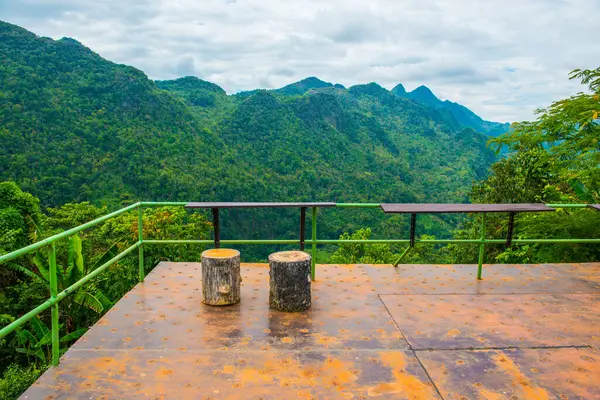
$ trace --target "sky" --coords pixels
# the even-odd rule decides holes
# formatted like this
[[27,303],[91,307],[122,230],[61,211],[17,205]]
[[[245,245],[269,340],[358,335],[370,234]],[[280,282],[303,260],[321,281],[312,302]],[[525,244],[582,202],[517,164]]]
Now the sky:
[[141,69],[152,79],[170,79],[191,75],[216,83],[230,93],[259,88],[277,88],[309,76],[348,86],[374,81],[390,90],[400,82],[410,91],[420,85],[427,85],[438,97],[461,103],[489,121],[511,122],[532,119],[536,109],[586,88],[568,79],[568,72],[576,68],[597,68],[600,64],[600,0],[162,0],[0,0],[0,19],[23,27],[39,35],[55,38],[72,37],[107,59]]

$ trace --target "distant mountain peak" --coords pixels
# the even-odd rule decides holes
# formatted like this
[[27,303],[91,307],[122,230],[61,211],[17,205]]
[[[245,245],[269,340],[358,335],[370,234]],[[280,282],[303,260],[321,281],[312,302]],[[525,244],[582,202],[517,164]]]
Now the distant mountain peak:
[[180,90],[201,89],[206,90],[217,93],[224,94],[226,93],[221,87],[216,84],[201,79],[194,76],[187,76],[173,80],[155,81],[158,87],[169,90]]
[[312,76],[303,79],[295,83],[297,84],[301,84],[306,86],[315,87],[325,87],[332,86],[332,84],[321,80],[316,77]]
[[312,89],[317,89],[329,87],[333,87],[333,84],[321,80],[316,77],[312,76],[290,84],[278,89],[274,90],[277,93],[291,95],[301,95]]
[[400,97],[405,97],[407,94],[407,92],[403,84],[400,83],[394,87],[390,92]]
[[416,101],[434,106],[438,106],[441,102],[441,100],[435,96],[431,90],[427,86],[421,85],[408,94],[408,97]]
[[390,92],[378,84],[374,82],[369,82],[371,83],[355,85],[348,89],[351,94],[356,95],[364,94],[367,95],[380,97],[383,96],[389,96]]

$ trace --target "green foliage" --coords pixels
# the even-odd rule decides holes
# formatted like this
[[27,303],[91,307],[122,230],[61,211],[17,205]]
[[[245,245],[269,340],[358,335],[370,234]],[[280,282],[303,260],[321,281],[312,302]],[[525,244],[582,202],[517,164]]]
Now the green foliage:
[[39,205],[39,200],[30,194],[24,192],[13,182],[0,182],[0,253],[12,251],[29,244],[31,239],[35,240],[35,236],[33,236],[35,224],[39,224],[41,216]]
[[[362,244],[344,244],[339,246],[338,250],[331,256],[330,261],[332,263],[354,264],[358,263],[377,264],[385,264],[391,262],[392,254],[389,244],[374,244],[370,245]],[[371,235],[371,228],[363,228],[351,234],[344,232],[340,237],[341,240],[368,240]]]
[[46,367],[33,364],[25,367],[15,364],[8,367],[0,378],[0,400],[11,400],[16,399],[42,374]]
[[[217,85],[192,77],[154,82],[134,68],[108,62],[73,39],[54,40],[39,37],[13,25],[0,22],[0,142],[0,174],[38,196],[52,211],[65,202],[103,204],[110,210],[137,200],[195,200],[280,201],[317,200],[363,202],[440,202],[465,201],[472,181],[484,177],[495,156],[486,147],[486,136],[464,126],[447,111],[397,96],[376,84],[358,85],[349,89],[310,78],[276,91],[261,91],[229,96]],[[237,238],[297,237],[296,210],[259,210],[223,213],[223,233],[234,232]],[[363,214],[361,220],[352,221],[337,210],[330,210],[320,228],[321,237],[337,237],[342,232],[365,226],[372,227],[374,238],[398,233],[400,225],[389,225],[388,217],[376,212]],[[423,233],[447,236],[455,217],[446,217],[432,225]],[[264,259],[274,247],[245,249],[248,260]],[[81,221],[93,218],[84,212],[93,212],[82,203],[78,210],[63,211]],[[46,232],[60,229],[71,223],[55,214]],[[92,245],[82,236],[84,247]]]
[[[41,38],[21,28],[0,21],[0,175],[15,182],[0,182],[0,253],[11,251],[104,215],[121,204],[139,200],[182,200],[281,201],[320,200],[343,202],[471,202],[482,203],[545,202],[600,202],[600,104],[600,70],[575,70],[571,76],[586,85],[589,93],[580,93],[540,110],[538,120],[515,124],[512,131],[493,141],[494,145],[512,152],[499,162],[487,147],[484,132],[495,135],[506,126],[485,121],[458,104],[440,101],[425,87],[408,94],[400,86],[391,92],[374,83],[346,88],[309,78],[274,91],[259,90],[228,96],[218,85],[191,77],[153,83],[139,70],[107,61],[74,40]],[[137,212],[120,215],[57,244],[58,290],[63,290],[138,241]],[[137,282],[137,258],[127,256],[61,302],[61,343],[67,347]],[[4,376],[0,383],[0,395],[13,398],[37,376],[49,358],[47,316],[46,312],[0,343]],[[4,325],[48,298],[48,248],[0,266],[0,324]],[[378,210],[323,210],[319,221],[319,236],[358,239],[397,237],[409,227],[405,217],[384,215]],[[222,210],[223,237],[251,238],[297,238],[297,210],[262,210]],[[519,238],[596,237],[600,214],[589,210],[564,210],[554,213],[517,215],[516,234]],[[179,206],[143,209],[143,234],[145,239],[208,239],[212,228],[203,212],[189,213]],[[533,245],[487,246],[487,260],[505,262],[544,262],[600,260],[598,245]],[[336,263],[392,263],[406,247],[385,245],[343,244],[332,255],[322,249],[318,259]],[[418,244],[402,262],[415,263],[476,262],[476,246]],[[146,272],[162,261],[198,261],[203,247],[188,245],[154,246],[144,246]],[[448,237],[461,216],[421,217],[419,223],[421,238]],[[486,230],[490,238],[506,237],[506,215],[488,215]],[[479,238],[480,216],[471,216],[455,231],[456,238]],[[245,260],[263,259],[276,245],[244,250]],[[19,186],[39,197],[47,208],[43,214],[37,198],[21,190]],[[36,367],[21,369],[27,361],[35,362]]]
[[51,331],[44,323],[40,321],[39,317],[35,317],[29,321],[29,325],[33,328],[31,330],[21,327],[17,330],[11,345],[14,346],[16,351],[27,355],[27,361],[31,361],[30,357],[37,357],[38,361],[45,363],[49,363],[51,358],[51,350],[50,346],[51,340]]
[[[392,251],[391,245],[387,244],[343,244],[339,246],[337,250],[330,258],[328,262],[332,263],[347,264],[389,264],[395,262],[400,256],[400,254]],[[437,246],[434,244],[416,244],[415,246],[402,261],[405,264],[430,263],[446,263],[450,261],[450,256],[446,247]],[[370,239],[371,233],[371,228],[362,228],[351,234],[345,232],[340,237],[341,240],[366,240]],[[422,235],[421,240],[435,240],[434,236],[426,235]]]
[[553,176],[555,181],[568,185],[571,189],[563,187],[563,192],[575,192],[578,198],[588,201],[600,201],[600,83],[600,67],[594,70],[576,70],[572,72],[571,79],[580,79],[581,83],[588,86],[590,93],[581,93],[553,103],[548,108],[537,110],[538,120],[514,124],[512,133],[501,136],[493,142],[497,145],[507,145],[511,151],[524,152],[535,149],[543,160],[550,166],[549,171]]
[[[138,241],[137,212],[122,214],[95,227],[81,232],[57,243],[57,276],[59,293],[108,261],[120,252]],[[62,300],[59,305],[61,316],[60,332],[61,352],[65,351],[69,344],[81,336],[105,312],[137,282],[137,257],[126,257]],[[0,287],[0,325],[6,325],[48,298],[50,248],[41,249],[31,256],[26,256],[0,266],[0,272],[13,274],[10,284]],[[0,342],[0,350],[5,354],[0,363],[0,372],[11,363],[45,365],[50,359],[50,336],[48,312],[44,312]],[[190,214],[181,207],[146,208],[143,214],[145,239],[199,239],[208,238],[211,226],[202,213]],[[72,228],[106,213],[106,208],[85,203],[68,203],[61,207],[48,209],[48,216],[38,212],[34,230],[36,238],[43,239],[64,230]],[[148,271],[162,260],[184,261],[199,260],[203,246],[178,245],[174,246],[146,246],[146,266]],[[33,203],[37,205],[37,200],[25,192],[13,198],[13,202],[18,203],[22,197],[34,199]],[[15,208],[13,204],[7,203],[9,208]]]
[[[582,93],[554,102],[549,108],[538,110],[538,120],[514,124],[512,132],[494,139],[492,143],[499,147],[507,145],[512,154],[492,166],[492,172],[488,178],[474,185],[470,200],[476,203],[594,203],[600,201],[600,120],[598,114],[600,107],[600,68],[593,70],[574,70],[570,79],[578,78],[592,93]],[[519,214],[516,219],[515,237],[524,239],[533,238],[597,238],[597,228],[600,224],[600,213],[585,209],[561,209],[553,213],[541,213]],[[600,260],[600,249],[596,244],[542,244],[514,245],[509,249],[496,245],[487,246],[487,261],[531,263],[591,261]],[[488,238],[502,238],[506,237],[507,215],[489,215],[486,227]],[[458,238],[479,238],[480,216],[471,217],[462,229],[455,233]],[[476,257],[474,246],[451,245],[456,262],[474,262]]]

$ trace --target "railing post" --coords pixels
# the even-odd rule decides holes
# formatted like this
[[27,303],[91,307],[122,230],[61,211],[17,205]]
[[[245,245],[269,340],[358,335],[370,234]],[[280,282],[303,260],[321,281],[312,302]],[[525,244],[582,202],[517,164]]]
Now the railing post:
[[478,266],[477,279],[480,280],[482,279],[482,267],[483,263],[485,246],[486,226],[486,213],[482,213],[481,237],[482,244],[481,242],[479,249]]
[[312,233],[311,238],[312,242],[311,261],[311,277],[314,282],[315,276],[316,275],[315,271],[317,250],[316,239],[317,241],[317,207],[312,207]]
[[55,243],[52,243],[51,247],[51,251],[49,259],[49,272],[50,294],[51,299],[56,302],[51,307],[51,341],[52,359],[51,364],[56,367],[59,363],[60,352],[59,331],[59,310],[58,301],[56,301],[58,291],[57,274],[56,249]]
[[144,261],[143,237],[143,211],[141,203],[138,207],[138,240],[140,243],[138,248],[139,252],[139,282],[143,282],[145,278]]

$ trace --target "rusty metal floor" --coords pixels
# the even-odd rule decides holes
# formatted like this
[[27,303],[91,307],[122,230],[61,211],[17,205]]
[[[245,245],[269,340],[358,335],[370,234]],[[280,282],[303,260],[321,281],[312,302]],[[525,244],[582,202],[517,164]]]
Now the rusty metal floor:
[[475,280],[476,266],[446,265],[330,265],[318,266],[311,310],[291,315],[268,309],[268,265],[243,264],[242,304],[226,307],[212,307],[201,304],[201,266],[196,263],[160,263],[147,278],[124,297],[63,356],[59,367],[51,368],[21,397],[28,399],[362,399],[517,399],[600,399],[600,264],[506,265],[485,265],[483,282]]

